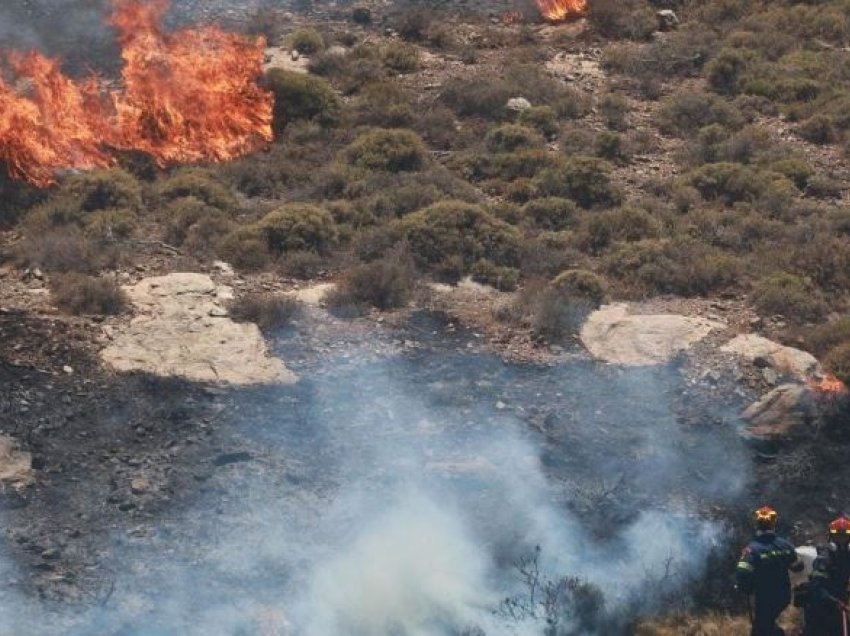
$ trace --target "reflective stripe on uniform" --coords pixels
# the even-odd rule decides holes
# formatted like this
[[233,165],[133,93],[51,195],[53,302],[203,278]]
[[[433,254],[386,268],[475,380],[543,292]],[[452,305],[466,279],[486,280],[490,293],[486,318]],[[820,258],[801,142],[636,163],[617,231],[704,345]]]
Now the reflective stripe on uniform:
[[745,561],[740,561],[737,565],[737,569],[746,571],[750,572],[754,571],[754,567],[749,563]]

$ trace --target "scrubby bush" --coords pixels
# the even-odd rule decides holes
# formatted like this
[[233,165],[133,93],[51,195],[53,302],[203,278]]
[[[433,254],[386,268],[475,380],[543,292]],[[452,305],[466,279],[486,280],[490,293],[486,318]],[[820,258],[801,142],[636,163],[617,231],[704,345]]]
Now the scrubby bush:
[[629,105],[627,99],[622,95],[618,93],[606,93],[600,100],[598,105],[599,111],[606,125],[613,130],[622,131],[628,127],[628,123]]
[[773,315],[778,314],[797,321],[813,321],[822,318],[825,312],[826,308],[822,295],[811,281],[796,275],[785,272],[780,272],[764,277],[755,284],[752,292],[751,299],[757,310],[763,314]]
[[835,347],[829,351],[824,360],[825,367],[844,383],[850,386],[850,340]]
[[412,104],[412,95],[396,82],[384,80],[368,84],[361,89],[353,104],[353,117],[357,123],[371,126],[400,128],[409,127],[414,121],[416,117]]
[[499,266],[494,264],[488,260],[482,259],[474,264],[471,270],[472,279],[476,282],[493,287],[498,290],[508,292],[516,290],[519,284],[520,272],[517,268]]
[[564,230],[577,225],[578,209],[575,203],[568,199],[556,197],[548,197],[529,201],[522,209],[522,217],[534,227],[554,231]]
[[348,164],[360,168],[393,172],[417,171],[425,167],[428,162],[427,149],[419,136],[410,130],[398,129],[376,129],[362,134],[343,150],[341,156]]
[[630,207],[625,207],[601,212],[592,215],[587,218],[580,231],[577,241],[581,248],[592,254],[599,254],[613,243],[618,242],[632,242],[660,237],[660,223],[644,209]]
[[547,137],[553,137],[558,133],[559,127],[557,115],[554,109],[550,106],[533,106],[520,112],[516,121],[522,125],[536,130],[543,135]]
[[588,270],[574,269],[562,272],[552,280],[550,286],[562,294],[572,297],[581,297],[589,300],[597,307],[604,302],[607,291],[607,284],[602,277]]
[[333,218],[325,209],[311,204],[286,204],[264,216],[255,226],[256,233],[263,238],[269,251],[276,256],[291,251],[312,251],[322,254],[327,253],[336,241],[337,231]]
[[656,17],[650,7],[639,0],[595,0],[589,4],[588,19],[593,28],[601,35],[612,38],[623,38],[637,40],[646,40],[657,30],[658,26]]
[[94,273],[115,256],[107,249],[88,238],[76,227],[47,229],[37,234],[27,234],[14,250],[15,259],[28,266],[38,267],[51,272],[79,272]]
[[268,242],[256,228],[241,228],[230,233],[219,242],[216,247],[217,254],[226,261],[241,271],[257,271],[267,267],[271,257]]
[[691,90],[682,90],[663,102],[657,116],[657,123],[662,132],[666,134],[686,136],[710,124],[718,124],[731,129],[739,128],[743,123],[742,117],[732,106],[721,98],[709,93],[704,93]]
[[707,65],[706,72],[709,84],[716,92],[727,95],[733,95],[738,92],[742,74],[747,66],[746,61],[740,51],[732,49],[724,49]]
[[132,212],[138,212],[142,206],[141,186],[136,178],[129,173],[120,169],[109,170],[89,172],[73,176],[60,187],[60,195],[67,195],[77,200],[81,209],[86,212],[109,209],[126,209]]
[[393,42],[391,41],[382,47],[382,58],[385,65],[390,69],[399,73],[410,73],[416,70],[419,66],[419,52],[416,47],[402,42]]
[[304,280],[309,280],[318,276],[327,269],[326,263],[324,258],[315,252],[309,251],[301,251],[297,250],[288,252],[281,257],[278,263],[278,269],[282,275]]
[[542,195],[568,198],[572,199],[585,208],[616,205],[622,197],[610,180],[611,165],[601,159],[586,157],[573,157],[559,167],[545,170],[535,180],[536,187]]
[[185,197],[193,197],[204,202],[210,206],[226,212],[234,211],[238,206],[236,199],[229,189],[209,172],[198,168],[187,168],[179,170],[169,177],[158,184],[155,189],[156,195],[161,204],[165,205],[174,200]]
[[328,305],[335,313],[350,314],[362,313],[365,308],[370,307],[385,310],[405,306],[409,300],[416,282],[415,270],[412,257],[403,249],[396,249],[382,259],[358,266],[348,271],[335,289],[326,298]]
[[594,142],[594,154],[600,158],[620,164],[628,162],[630,154],[628,150],[625,138],[620,134],[608,131],[604,131],[598,134]]
[[127,296],[114,280],[110,278],[97,278],[78,273],[71,273],[55,277],[51,282],[51,294],[56,305],[65,312],[76,315],[88,314],[103,315],[114,315],[122,312],[127,307]]
[[85,218],[85,235],[97,240],[119,240],[129,238],[135,231],[138,225],[136,213],[128,209],[106,209],[93,212]]
[[170,202],[162,208],[161,213],[165,221],[166,228],[164,238],[167,243],[177,246],[181,246],[187,238],[191,228],[199,222],[205,219],[222,216],[225,220],[228,216],[217,208],[210,206],[204,201],[193,196],[189,196],[176,199]]
[[300,305],[296,299],[290,296],[272,293],[251,293],[239,297],[229,302],[227,307],[230,317],[237,322],[250,322],[255,324],[263,331],[268,331],[280,329],[289,325],[292,319],[296,317],[300,309]]
[[531,324],[535,336],[551,341],[557,341],[574,334],[586,319],[587,315],[600,306],[605,297],[606,283],[601,277],[587,270],[569,270],[557,276],[554,280],[532,297],[531,304]]
[[424,39],[434,19],[434,13],[424,8],[412,8],[405,11],[396,21],[395,28],[401,37],[407,40],[414,41],[419,41]]
[[461,260],[464,271],[468,271],[477,261],[485,259],[502,266],[516,266],[519,260],[521,236],[517,229],[488,213],[479,206],[457,201],[447,201],[438,203],[403,218],[401,227],[415,258],[425,266],[432,269],[437,267],[448,258],[456,257]]
[[325,43],[323,38],[315,29],[309,28],[304,28],[296,31],[291,34],[289,38],[289,46],[299,53],[306,55],[310,55],[318,52],[325,48]]
[[333,121],[339,109],[339,100],[330,85],[323,79],[309,75],[277,68],[273,68],[266,73],[265,82],[274,95],[275,99],[273,114],[273,127],[276,135],[280,136],[287,124],[297,120],[315,120],[326,125]]
[[839,345],[846,343],[850,343],[850,318],[845,317],[839,320],[818,326],[807,333],[804,338],[807,348],[819,357],[823,357],[832,349]]
[[815,144],[823,145],[835,142],[837,138],[837,135],[831,118],[825,115],[816,114],[799,125],[796,130],[798,135],[805,140]]
[[485,138],[485,144],[488,150],[492,152],[512,152],[519,149],[534,148],[540,148],[543,144],[543,140],[538,133],[533,130],[521,125],[513,124],[505,124],[489,130]]

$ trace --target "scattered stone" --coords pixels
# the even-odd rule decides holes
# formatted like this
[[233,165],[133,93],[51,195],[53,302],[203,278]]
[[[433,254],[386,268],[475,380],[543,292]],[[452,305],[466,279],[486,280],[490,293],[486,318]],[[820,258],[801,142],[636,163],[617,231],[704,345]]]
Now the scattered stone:
[[66,366],[63,366],[63,372],[69,375],[74,373],[74,368],[68,365],[64,365]]
[[668,31],[676,29],[680,23],[678,16],[673,10],[667,9],[657,11],[656,15],[660,31]]
[[687,350],[694,344],[702,340],[713,330],[726,328],[726,324],[701,318],[671,314],[651,315],[630,315],[628,306],[625,302],[604,306],[590,315],[580,332],[581,341],[593,356],[606,362],[632,366],[655,365],[669,361],[674,355]]
[[723,352],[735,354],[742,357],[757,366],[762,365],[771,367],[780,373],[790,375],[800,379],[805,379],[820,371],[820,366],[816,358],[807,352],[794,348],[785,346],[753,333],[738,336],[721,348]]
[[232,266],[226,262],[219,260],[217,260],[212,263],[213,268],[221,274],[221,275],[229,277],[235,276],[235,272]]
[[132,480],[130,485],[131,491],[134,495],[139,495],[147,493],[150,489],[151,485],[149,479],[145,476],[138,476]]

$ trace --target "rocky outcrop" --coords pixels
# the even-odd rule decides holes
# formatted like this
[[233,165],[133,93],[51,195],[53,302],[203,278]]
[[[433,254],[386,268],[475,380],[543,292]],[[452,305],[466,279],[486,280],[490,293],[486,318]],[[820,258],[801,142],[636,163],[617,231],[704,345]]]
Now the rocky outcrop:
[[781,373],[800,379],[805,379],[820,371],[820,366],[816,358],[807,352],[780,344],[758,335],[752,334],[744,334],[737,337],[722,347],[723,352],[735,354],[758,366],[771,367]]
[[805,432],[817,417],[817,409],[808,389],[804,384],[782,384],[764,396],[745,410],[740,417],[748,423],[743,436],[753,439],[764,441],[777,441],[790,438]]
[[670,314],[648,315],[630,315],[627,304],[620,303],[604,306],[591,314],[581,330],[580,339],[594,357],[612,363],[634,366],[661,364],[705,338],[712,330],[726,328],[724,323],[701,318]]
[[34,477],[32,467],[32,459],[30,454],[19,449],[14,439],[0,434],[0,493],[7,488],[21,490],[34,482]]
[[218,286],[207,275],[190,273],[176,273],[165,276],[149,278],[125,289],[132,302],[135,316],[130,324],[112,335],[113,343],[101,352],[102,359],[117,371],[141,371],[163,376],[176,376],[199,382],[219,382],[237,385],[291,383],[297,379],[280,360],[269,355],[263,337],[256,325],[230,321],[224,302],[232,298],[230,287]]

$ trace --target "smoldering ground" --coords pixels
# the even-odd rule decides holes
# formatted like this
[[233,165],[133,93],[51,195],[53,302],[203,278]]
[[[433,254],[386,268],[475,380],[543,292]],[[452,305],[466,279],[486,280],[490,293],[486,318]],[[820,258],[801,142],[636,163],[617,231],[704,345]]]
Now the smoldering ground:
[[[561,615],[557,634],[619,633],[634,610],[649,612],[666,603],[692,577],[698,577],[707,556],[724,534],[722,526],[699,512],[735,500],[747,480],[746,460],[734,430],[736,405],[705,405],[704,418],[676,369],[618,370],[582,362],[555,368],[513,367],[493,358],[435,352],[370,361],[368,352],[352,351],[306,376],[296,387],[234,394],[223,425],[231,430],[230,447],[244,450],[254,459],[217,468],[206,481],[206,492],[190,507],[169,512],[147,528],[116,531],[102,555],[113,576],[99,602],[76,606],[47,604],[5,589],[0,634],[157,635],[164,634],[350,636],[381,635],[440,636],[471,634],[539,636],[547,632],[544,611],[528,601],[515,564],[540,547],[540,582],[570,574],[599,587],[605,604],[592,628]],[[517,598],[528,609],[520,614],[503,611],[505,598]]]

